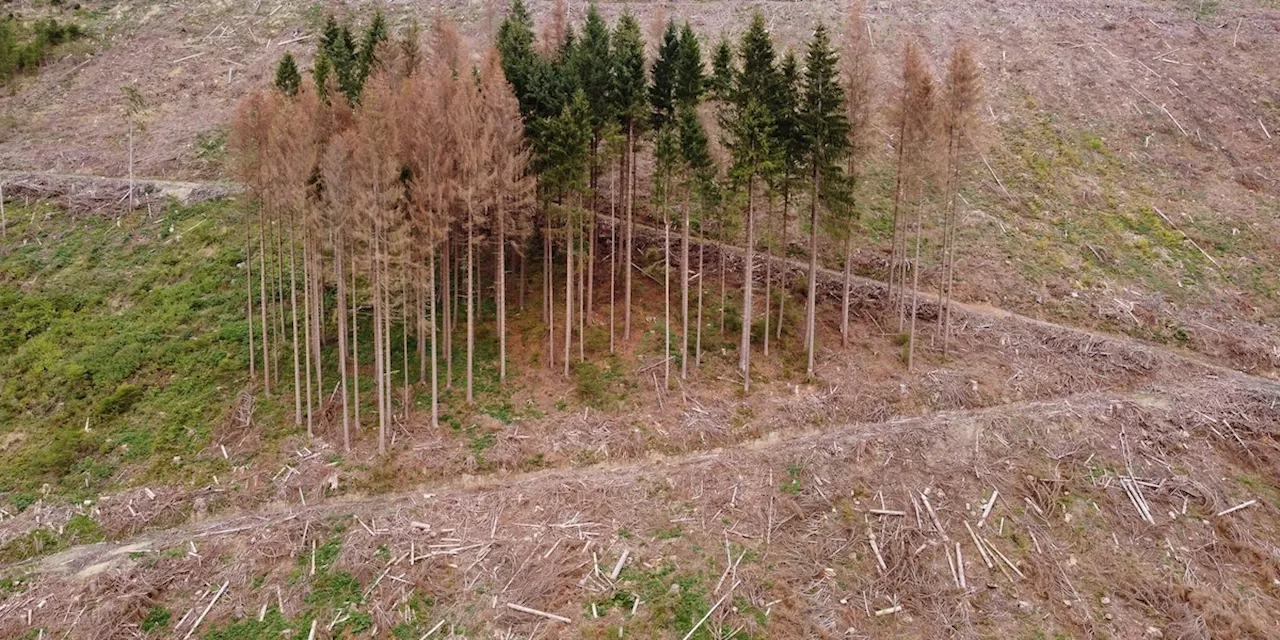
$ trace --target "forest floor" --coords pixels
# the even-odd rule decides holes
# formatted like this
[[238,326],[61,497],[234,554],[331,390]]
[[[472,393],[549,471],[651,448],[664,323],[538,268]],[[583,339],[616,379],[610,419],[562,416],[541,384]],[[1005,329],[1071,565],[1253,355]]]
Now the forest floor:
[[[441,430],[399,423],[389,456],[378,457],[371,432],[359,431],[354,452],[340,452],[340,421],[328,412],[312,440],[288,425],[291,402],[232,393],[246,366],[237,320],[239,207],[219,200],[111,215],[74,215],[38,202],[23,207],[10,202],[11,247],[0,259],[3,286],[23,295],[11,319],[35,334],[17,350],[17,393],[66,384],[46,361],[69,361],[104,379],[79,399],[95,416],[67,469],[38,469],[76,404],[63,390],[58,408],[32,408],[7,437],[0,471],[10,485],[28,480],[20,508],[0,513],[0,552],[6,560],[0,634],[111,637],[185,635],[221,638],[307,636],[314,620],[319,638],[363,634],[554,637],[763,637],[1270,637],[1280,625],[1280,443],[1276,440],[1280,383],[1215,364],[1199,354],[1061,325],[977,305],[959,307],[948,360],[932,345],[933,311],[926,303],[917,368],[908,372],[878,282],[857,281],[852,346],[839,348],[836,274],[824,274],[817,379],[806,384],[794,334],[801,304],[792,296],[783,339],[767,358],[757,350],[753,392],[743,396],[734,369],[735,318],[720,339],[715,313],[706,318],[707,357],[697,375],[661,394],[661,291],[640,271],[636,336],[600,365],[576,365],[570,380],[546,367],[541,320],[533,303],[512,318],[511,381],[497,385],[491,336],[481,332],[476,404],[446,391]],[[93,317],[140,335],[186,331],[189,352],[161,352],[157,369],[116,372],[122,351],[102,351]],[[588,343],[595,363],[608,348],[607,289],[600,288]],[[145,380],[139,399],[118,416],[100,410],[119,390],[113,376]],[[76,314],[31,320],[43,303]],[[412,386],[419,417],[429,391]],[[176,398],[190,398],[202,410],[186,414]],[[736,253],[725,249],[733,289]],[[509,604],[569,618],[568,624]],[[119,290],[121,272],[136,288]],[[540,298],[536,279],[526,296]]]
[[[961,38],[974,42],[984,77],[983,153],[963,175],[957,316],[948,359],[940,354],[931,296],[924,295],[916,369],[905,369],[903,335],[884,302],[892,172],[885,121],[856,234],[853,333],[846,349],[837,335],[841,255],[821,253],[818,372],[806,382],[799,338],[804,228],[762,230],[790,277],[784,329],[765,356],[759,320],[751,394],[736,373],[738,249],[711,243],[708,262],[728,261],[729,304],[721,327],[716,273],[707,273],[706,358],[694,376],[663,389],[661,263],[656,234],[642,226],[634,336],[609,354],[607,279],[598,281],[588,354],[567,379],[547,362],[537,277],[511,319],[510,380],[498,384],[491,301],[481,304],[475,403],[462,401],[459,350],[438,431],[421,424],[430,390],[411,385],[412,418],[395,422],[389,454],[377,455],[368,403],[352,452],[341,451],[341,417],[328,403],[311,439],[292,419],[292,400],[246,382],[243,254],[246,216],[226,180],[228,123],[238,97],[267,83],[284,50],[308,67],[323,4],[245,0],[156,4],[83,1],[73,7],[24,2],[19,14],[74,16],[92,35],[0,94],[0,180],[8,210],[0,262],[0,630],[4,638],[557,637],[606,638],[1272,638],[1280,636],[1280,298],[1280,93],[1280,10],[1275,1],[1122,0],[868,3],[882,85],[876,114],[892,109],[903,37],[919,39],[936,70]],[[629,5],[649,32],[668,15],[713,38],[735,35],[754,3],[784,48],[803,42],[817,17],[838,24],[844,2],[601,2],[607,21]],[[444,10],[472,41],[493,32],[496,1],[390,4],[393,29]],[[149,101],[136,156],[142,188],[142,204],[129,210],[122,84],[140,87]],[[350,0],[343,9],[364,20],[377,2]],[[933,290],[937,270],[927,257],[922,280]],[[551,3],[529,2],[539,20]]]

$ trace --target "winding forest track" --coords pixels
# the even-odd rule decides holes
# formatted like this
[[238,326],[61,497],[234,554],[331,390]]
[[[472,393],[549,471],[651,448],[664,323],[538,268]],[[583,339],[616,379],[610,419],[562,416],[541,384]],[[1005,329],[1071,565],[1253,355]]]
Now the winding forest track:
[[[88,202],[98,203],[97,211],[101,211],[114,198],[116,208],[122,205],[121,192],[127,197],[129,180],[125,178],[68,173],[0,171],[0,182],[7,194],[46,198],[59,201],[71,207]],[[953,300],[953,313],[974,318],[993,320],[1009,320],[1052,331],[1057,331],[1097,340],[1114,341],[1160,352],[1224,373],[1234,373],[1280,386],[1280,381],[1269,375],[1260,375],[1225,365],[1197,352],[1154,343],[1127,336],[1037,318],[999,307]],[[176,181],[159,179],[135,179],[135,190],[166,197],[171,196],[186,204],[238,194],[243,189],[231,182]],[[854,299],[882,299],[887,293],[886,282],[854,274],[851,278]],[[839,301],[844,280],[844,273],[819,266],[820,292]],[[776,256],[770,257],[757,253],[758,261],[772,260],[776,268],[784,267],[792,273],[808,274],[808,262]],[[711,239],[694,240],[741,262],[743,252],[740,248]],[[658,227],[636,221],[635,227],[642,240],[654,244],[662,242],[662,235]],[[921,290],[920,299],[924,314],[936,313],[938,294]],[[598,224],[622,224],[622,220],[598,213]],[[102,191],[111,192],[112,198],[102,198]],[[763,269],[757,269],[758,277],[763,277]]]

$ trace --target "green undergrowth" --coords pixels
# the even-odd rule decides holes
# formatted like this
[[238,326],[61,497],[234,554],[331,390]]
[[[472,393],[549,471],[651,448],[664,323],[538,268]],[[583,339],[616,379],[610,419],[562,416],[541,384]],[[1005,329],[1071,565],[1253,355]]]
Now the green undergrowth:
[[228,404],[245,381],[247,328],[243,313],[243,252],[234,207],[224,202],[167,208],[150,218],[143,212],[115,220],[96,216],[73,216],[52,207],[9,202],[9,235],[0,248],[0,384],[0,491],[18,495],[46,484],[51,491],[90,495],[119,480],[127,467],[136,478],[199,479],[222,465],[196,460],[196,453],[208,443],[213,424],[225,416]]

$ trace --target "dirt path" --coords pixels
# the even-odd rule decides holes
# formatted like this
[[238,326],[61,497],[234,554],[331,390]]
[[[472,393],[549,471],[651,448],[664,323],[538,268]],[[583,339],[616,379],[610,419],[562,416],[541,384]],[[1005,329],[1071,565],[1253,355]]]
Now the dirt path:
[[884,439],[927,428],[930,432],[967,425],[991,418],[1046,414],[1078,406],[1127,403],[1152,406],[1165,404],[1164,396],[1178,398],[1175,390],[1157,396],[1147,392],[1094,391],[1047,400],[1020,402],[972,410],[957,410],[874,423],[853,423],[831,428],[770,434],[732,446],[668,457],[653,453],[647,459],[518,473],[465,476],[453,481],[390,494],[340,496],[307,505],[278,502],[250,513],[233,513],[171,528],[145,532],[120,540],[77,546],[48,556],[0,568],[0,576],[21,573],[52,574],[88,579],[131,560],[134,554],[159,551],[192,541],[247,533],[301,518],[314,521],[337,515],[376,515],[410,507],[425,499],[442,500],[458,496],[513,490],[534,496],[568,481],[585,486],[601,486],[633,479],[647,472],[673,478],[678,472],[716,463],[726,456],[775,454],[789,450],[806,450],[818,446],[853,449],[868,441]]

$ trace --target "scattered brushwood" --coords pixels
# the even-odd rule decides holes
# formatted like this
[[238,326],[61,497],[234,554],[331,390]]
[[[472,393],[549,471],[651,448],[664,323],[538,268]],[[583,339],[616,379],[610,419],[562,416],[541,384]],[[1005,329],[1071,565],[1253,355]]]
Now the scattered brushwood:
[[[94,215],[115,216],[130,209],[128,179],[33,172],[7,172],[0,172],[5,198],[33,201],[47,201],[56,203],[73,215]],[[136,180],[134,190],[135,198],[134,208],[158,214],[172,200],[182,204],[191,204],[226,197],[240,192],[240,187],[231,184],[197,183],[151,180]]]

